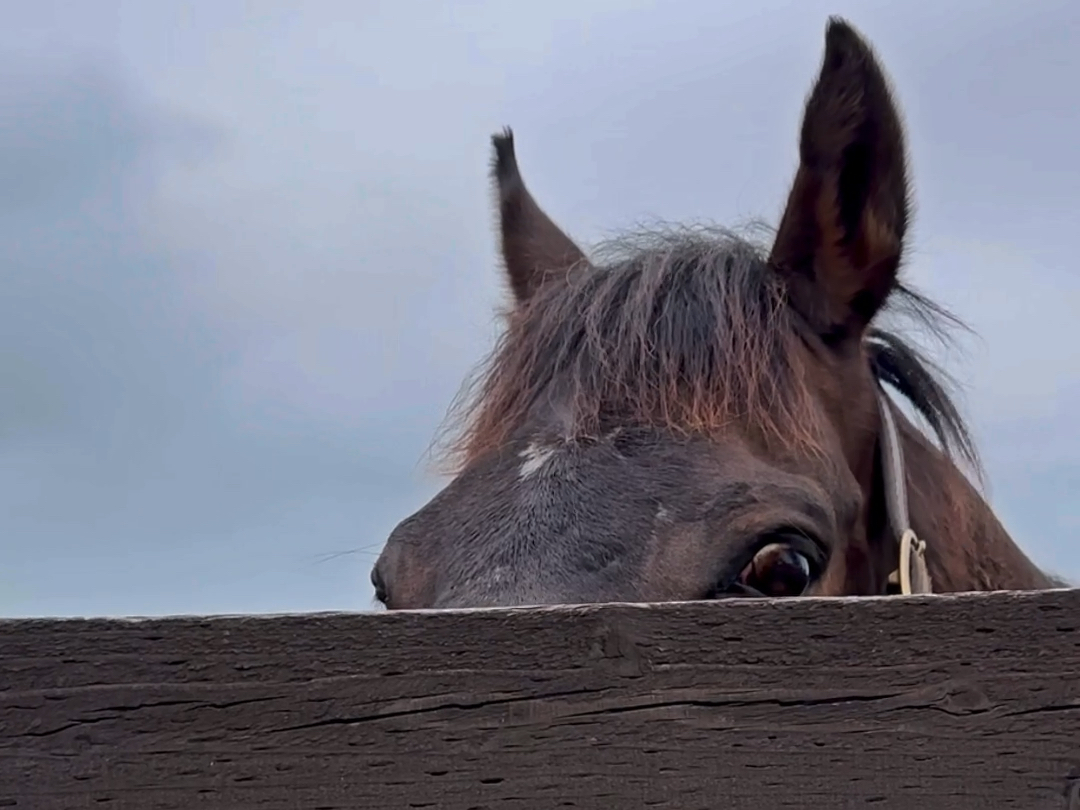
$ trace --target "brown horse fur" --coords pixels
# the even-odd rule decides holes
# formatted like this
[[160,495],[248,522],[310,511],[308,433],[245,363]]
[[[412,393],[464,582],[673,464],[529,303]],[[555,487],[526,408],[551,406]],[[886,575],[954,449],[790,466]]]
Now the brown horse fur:
[[875,325],[882,308],[905,306],[929,324],[939,327],[952,317],[898,280],[909,216],[909,190],[903,129],[885,77],[868,45],[849,24],[833,18],[826,29],[824,63],[806,103],[799,145],[800,164],[771,247],[722,229],[674,229],[618,239],[590,258],[535,203],[519,171],[510,130],[492,138],[503,259],[513,301],[503,336],[463,411],[455,480],[393,532],[372,574],[378,598],[391,608],[454,607],[613,601],[657,601],[709,598],[740,593],[738,579],[767,544],[779,542],[799,553],[811,572],[806,595],[883,594],[897,561],[896,537],[886,529],[877,387],[886,382],[926,419],[937,445],[898,412],[913,527],[925,541],[934,591],[1049,588],[1061,584],[1039,570],[1015,544],[957,463],[978,464],[968,430],[935,371],[902,337]]

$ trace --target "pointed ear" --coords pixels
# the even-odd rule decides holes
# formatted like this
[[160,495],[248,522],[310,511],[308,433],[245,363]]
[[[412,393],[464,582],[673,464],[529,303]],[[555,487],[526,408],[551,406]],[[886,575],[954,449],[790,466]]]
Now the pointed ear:
[[512,131],[508,128],[493,137],[494,155],[492,170],[497,195],[502,253],[511,289],[517,302],[522,303],[530,298],[548,277],[563,275],[573,266],[586,261],[584,254],[570,238],[554,224],[536,203],[527,189],[517,166]]
[[887,80],[868,45],[853,28],[839,18],[830,18],[826,33],[823,65],[805,106],[799,146],[800,162],[771,254],[771,262],[786,276],[792,303],[831,346],[859,338],[892,289],[900,266],[909,210],[905,146],[901,120],[890,94]]

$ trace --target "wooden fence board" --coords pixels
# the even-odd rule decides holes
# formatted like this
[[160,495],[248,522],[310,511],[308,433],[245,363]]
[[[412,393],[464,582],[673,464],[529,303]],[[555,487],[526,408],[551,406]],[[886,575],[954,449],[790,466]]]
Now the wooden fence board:
[[359,808],[662,810],[869,808],[876,810],[1080,810],[1080,591],[869,599],[795,600],[439,612],[102,620],[0,620],[0,807],[64,810],[91,808],[177,810],[277,810]]

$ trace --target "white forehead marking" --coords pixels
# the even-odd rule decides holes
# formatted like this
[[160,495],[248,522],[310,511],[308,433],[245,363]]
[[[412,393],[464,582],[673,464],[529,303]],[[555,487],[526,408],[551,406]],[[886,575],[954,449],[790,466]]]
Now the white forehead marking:
[[518,456],[524,460],[519,470],[519,478],[525,479],[533,475],[542,469],[545,464],[551,459],[555,452],[553,448],[542,446],[534,442],[529,444]]

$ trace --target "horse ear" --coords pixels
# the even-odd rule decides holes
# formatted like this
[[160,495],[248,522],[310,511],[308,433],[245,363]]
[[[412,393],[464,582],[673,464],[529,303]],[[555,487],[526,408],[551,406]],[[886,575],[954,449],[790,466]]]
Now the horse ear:
[[563,274],[576,264],[587,261],[584,254],[562,230],[554,224],[534,200],[527,189],[519,171],[514,150],[513,132],[509,128],[492,137],[494,152],[492,171],[497,193],[502,254],[511,289],[517,302],[522,303],[530,298],[549,277]]
[[792,303],[829,344],[836,345],[848,338],[859,338],[894,286],[901,260],[909,212],[907,172],[903,127],[884,74],[870,48],[850,25],[835,17],[828,20],[823,65],[805,106],[799,145],[800,162],[769,260],[787,279]]

